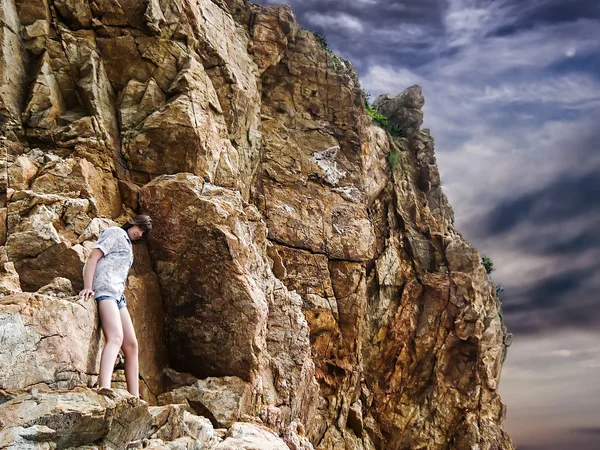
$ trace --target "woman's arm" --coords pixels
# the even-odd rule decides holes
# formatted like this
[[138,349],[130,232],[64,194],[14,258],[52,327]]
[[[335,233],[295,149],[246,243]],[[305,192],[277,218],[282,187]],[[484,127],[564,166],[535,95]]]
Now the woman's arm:
[[90,254],[88,258],[83,276],[84,285],[84,289],[79,293],[79,296],[85,299],[89,298],[93,298],[95,294],[92,289],[93,281],[94,276],[98,260],[104,256],[104,253],[98,248],[94,248]]

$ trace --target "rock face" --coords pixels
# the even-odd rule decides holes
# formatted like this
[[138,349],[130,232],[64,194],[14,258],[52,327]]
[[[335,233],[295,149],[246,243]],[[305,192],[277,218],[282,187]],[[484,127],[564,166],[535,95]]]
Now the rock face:
[[[0,449],[78,448],[363,450],[448,449],[506,450],[515,448],[501,426],[506,411],[497,393],[506,340],[495,292],[476,251],[453,226],[453,212],[443,193],[431,136],[421,128],[424,99],[417,85],[396,96],[380,96],[373,106],[389,118],[395,138],[372,122],[363,106],[365,100],[352,65],[325,50],[312,33],[300,28],[288,6],[263,8],[241,0],[6,0],[0,3],[0,41],[4,57],[0,64],[0,306]],[[119,390],[94,390],[102,341],[95,302],[78,300],[83,265],[102,228],[121,223],[135,213],[151,214],[155,228],[148,243],[137,247],[126,294],[139,341],[142,396],[154,407]],[[115,387],[123,386],[121,371],[115,372]]]

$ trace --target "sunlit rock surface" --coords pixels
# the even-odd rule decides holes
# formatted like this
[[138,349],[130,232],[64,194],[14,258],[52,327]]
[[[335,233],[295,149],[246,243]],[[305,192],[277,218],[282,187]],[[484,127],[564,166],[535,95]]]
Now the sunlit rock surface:
[[[399,450],[410,449],[505,450],[515,448],[501,426],[506,413],[497,392],[507,339],[495,292],[476,251],[453,226],[453,212],[443,192],[430,131],[421,129],[424,99],[418,86],[376,99],[373,107],[389,118],[389,132],[372,122],[364,106],[365,99],[352,64],[335,56],[298,25],[289,6],[263,8],[242,0],[5,0],[0,3],[0,161],[0,449],[186,449]],[[100,232],[136,213],[151,214],[155,229],[148,243],[137,246],[126,293],[139,341],[142,402],[121,390],[94,390],[102,341],[95,302],[77,299],[83,266]],[[124,388],[123,372],[116,370],[113,387]]]

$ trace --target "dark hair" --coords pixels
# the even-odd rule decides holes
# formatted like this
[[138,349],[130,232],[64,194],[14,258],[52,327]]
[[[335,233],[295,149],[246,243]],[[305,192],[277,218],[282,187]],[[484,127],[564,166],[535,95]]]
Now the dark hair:
[[143,236],[139,240],[133,241],[134,244],[141,243],[147,240],[147,236],[148,237],[152,230],[152,223],[151,218],[147,215],[136,215],[121,227],[126,231],[130,228],[136,225],[141,228],[143,232]]

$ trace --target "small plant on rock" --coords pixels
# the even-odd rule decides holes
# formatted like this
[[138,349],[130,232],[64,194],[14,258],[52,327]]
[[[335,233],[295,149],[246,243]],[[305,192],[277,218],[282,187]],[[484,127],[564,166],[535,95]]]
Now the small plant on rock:
[[493,262],[489,257],[485,255],[481,255],[481,261],[488,275],[492,273],[494,271],[494,267]]
[[331,51],[328,45],[328,43],[325,36],[317,32],[313,32],[314,35],[317,40],[326,51],[328,50]]
[[385,116],[379,113],[366,101],[365,103],[365,107],[369,115],[373,121],[377,123],[385,129],[387,129],[389,125],[389,119]]
[[504,287],[500,284],[494,284],[495,288],[495,292],[497,297],[500,298],[501,295],[504,291]]
[[393,123],[390,123],[387,128],[388,132],[393,136],[398,137],[401,135],[401,127],[397,124]]
[[390,122],[388,117],[376,111],[374,107],[370,105],[368,99],[371,96],[363,90],[363,94],[364,93],[367,100],[365,102],[365,108],[372,120],[386,130],[391,136],[396,137],[401,137],[402,131],[400,125]]
[[492,284],[494,288],[494,292],[498,306],[498,312],[503,328],[504,326],[504,318],[502,308],[501,296],[504,292],[504,288],[501,284],[497,284],[491,280],[491,273],[495,270],[493,262],[491,258],[485,255],[481,255],[481,262],[485,269],[489,279]]
[[400,161],[401,156],[399,151],[395,149],[392,149],[388,155],[387,158],[388,163],[392,172],[395,170],[398,165]]
[[313,32],[316,39],[331,59],[333,67],[335,72],[340,72],[342,66],[342,62],[340,58],[333,52],[329,46],[325,36],[317,32]]

